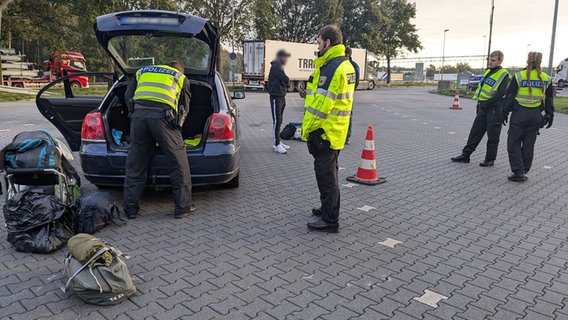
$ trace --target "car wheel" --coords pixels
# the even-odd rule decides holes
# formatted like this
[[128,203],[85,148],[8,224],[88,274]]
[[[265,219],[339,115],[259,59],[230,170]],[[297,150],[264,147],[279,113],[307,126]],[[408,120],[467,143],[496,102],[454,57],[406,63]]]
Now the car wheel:
[[565,81],[563,80],[559,80],[558,83],[558,87],[564,87],[565,85]]
[[375,82],[373,81],[369,81],[368,88],[368,90],[373,90],[375,87]]
[[299,91],[304,91],[306,86],[305,82],[303,81],[298,81],[296,85],[296,90]]
[[294,81],[289,81],[287,89],[287,92],[293,92],[295,87],[295,85]]
[[228,182],[223,185],[227,188],[233,189],[239,187],[239,175],[238,173],[235,177]]
[[75,89],[79,89],[81,88],[81,84],[77,81],[72,81],[70,85],[72,89],[77,90]]

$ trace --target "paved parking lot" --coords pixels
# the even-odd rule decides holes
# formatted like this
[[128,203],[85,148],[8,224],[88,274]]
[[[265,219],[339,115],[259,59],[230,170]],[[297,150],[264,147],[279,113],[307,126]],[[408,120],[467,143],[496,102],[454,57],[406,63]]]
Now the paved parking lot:
[[[172,219],[173,202],[168,191],[145,193],[142,216],[123,227],[110,226],[97,234],[133,256],[129,264],[139,294],[117,306],[103,308],[87,305],[74,296],[60,293],[58,286],[64,251],[48,255],[16,253],[5,240],[7,232],[0,230],[0,318],[5,319],[341,319],[568,319],[567,295],[568,171],[568,115],[556,115],[554,128],[542,131],[537,141],[534,167],[526,184],[508,183],[509,167],[503,142],[495,167],[481,168],[476,164],[484,158],[484,146],[473,155],[471,164],[452,164],[449,158],[460,153],[475,113],[473,101],[462,100],[463,111],[448,110],[454,98],[429,94],[427,88],[357,91],[352,142],[340,155],[342,194],[341,232],[337,234],[310,233],[305,226],[311,210],[319,201],[311,159],[303,142],[290,142],[292,149],[285,156],[271,152],[271,121],[267,95],[253,92],[239,102],[243,147],[240,189],[201,188],[194,193],[198,211],[182,221]],[[0,104],[0,145],[6,144],[18,131],[52,127],[37,111],[32,102]],[[374,125],[379,173],[387,178],[387,183],[377,186],[349,185],[344,178],[356,172],[368,124]],[[295,94],[289,98],[285,121],[301,121],[302,103]],[[121,189],[111,189],[114,198],[121,199]],[[82,192],[97,190],[86,182]]]

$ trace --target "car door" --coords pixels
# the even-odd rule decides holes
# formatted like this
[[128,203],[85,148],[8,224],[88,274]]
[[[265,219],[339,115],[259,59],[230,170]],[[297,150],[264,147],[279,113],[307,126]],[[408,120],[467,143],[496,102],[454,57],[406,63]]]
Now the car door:
[[[58,79],[52,82],[39,91],[36,97],[36,105],[41,114],[55,126],[61,133],[67,142],[72,151],[79,151],[81,144],[81,135],[82,121],[86,114],[98,108],[111,85],[115,82],[115,74],[111,73],[91,72],[85,72],[83,73],[75,73]],[[79,76],[86,76],[97,81],[91,82],[90,88],[72,88],[70,79]]]

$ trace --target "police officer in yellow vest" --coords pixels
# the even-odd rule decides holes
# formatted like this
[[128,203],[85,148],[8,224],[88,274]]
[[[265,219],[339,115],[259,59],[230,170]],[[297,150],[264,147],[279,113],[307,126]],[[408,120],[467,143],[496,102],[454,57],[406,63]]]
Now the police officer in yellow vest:
[[477,114],[469,134],[468,140],[460,156],[450,158],[453,162],[470,163],[470,155],[474,152],[486,133],[487,133],[487,146],[485,159],[479,165],[485,167],[493,166],[496,158],[502,125],[502,114],[501,105],[506,93],[509,81],[509,73],[501,67],[504,57],[502,51],[493,51],[489,57],[489,67],[485,72],[472,99],[478,100],[477,109]]
[[130,136],[131,140],[128,151],[126,166],[123,205],[128,218],[135,218],[139,210],[139,200],[144,190],[147,178],[147,170],[157,143],[160,151],[171,164],[169,173],[175,202],[174,218],[181,218],[195,209],[191,200],[191,178],[187,154],[181,132],[181,128],[188,114],[191,95],[188,78],[184,75],[184,67],[179,61],[173,61],[166,65],[156,65],[143,67],[136,72],[136,77],[128,84],[125,97],[131,115]]
[[320,193],[321,207],[312,210],[313,215],[317,217],[317,221],[308,223],[309,230],[337,233],[339,229],[340,194],[338,178],[338,156],[346,141],[353,101],[353,95],[355,88],[356,76],[355,71],[350,61],[345,58],[345,48],[341,31],[336,25],[329,25],[320,29],[318,36],[318,58],[314,60],[316,68],[310,77],[305,90],[300,92],[301,97],[305,97],[305,111],[302,126],[302,136],[307,142],[309,152],[314,158],[314,167],[318,186]]
[[531,168],[534,152],[534,146],[540,128],[546,127],[548,130],[552,125],[554,116],[553,97],[553,89],[548,75],[541,71],[542,53],[538,52],[529,52],[527,62],[527,68],[515,74],[514,78],[507,92],[506,101],[506,107],[504,111],[504,125],[507,120],[508,114],[511,110],[510,125],[507,144],[510,164],[513,174],[507,178],[515,182],[523,182],[527,180],[527,174]]

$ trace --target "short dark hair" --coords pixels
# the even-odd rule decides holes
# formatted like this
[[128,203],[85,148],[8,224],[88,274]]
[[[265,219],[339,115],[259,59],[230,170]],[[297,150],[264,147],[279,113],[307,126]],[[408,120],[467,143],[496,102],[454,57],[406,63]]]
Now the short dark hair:
[[346,47],[345,50],[345,55],[349,55],[347,54],[351,55],[352,53],[352,49],[350,47]]
[[340,29],[337,25],[331,24],[333,25],[327,25],[323,27],[319,30],[318,35],[324,41],[330,40],[330,42],[332,46],[340,44],[344,43],[343,42],[343,38],[342,33]]
[[177,69],[181,72],[185,71],[184,70],[184,66],[181,62],[176,60],[173,60],[168,63],[169,66]]

